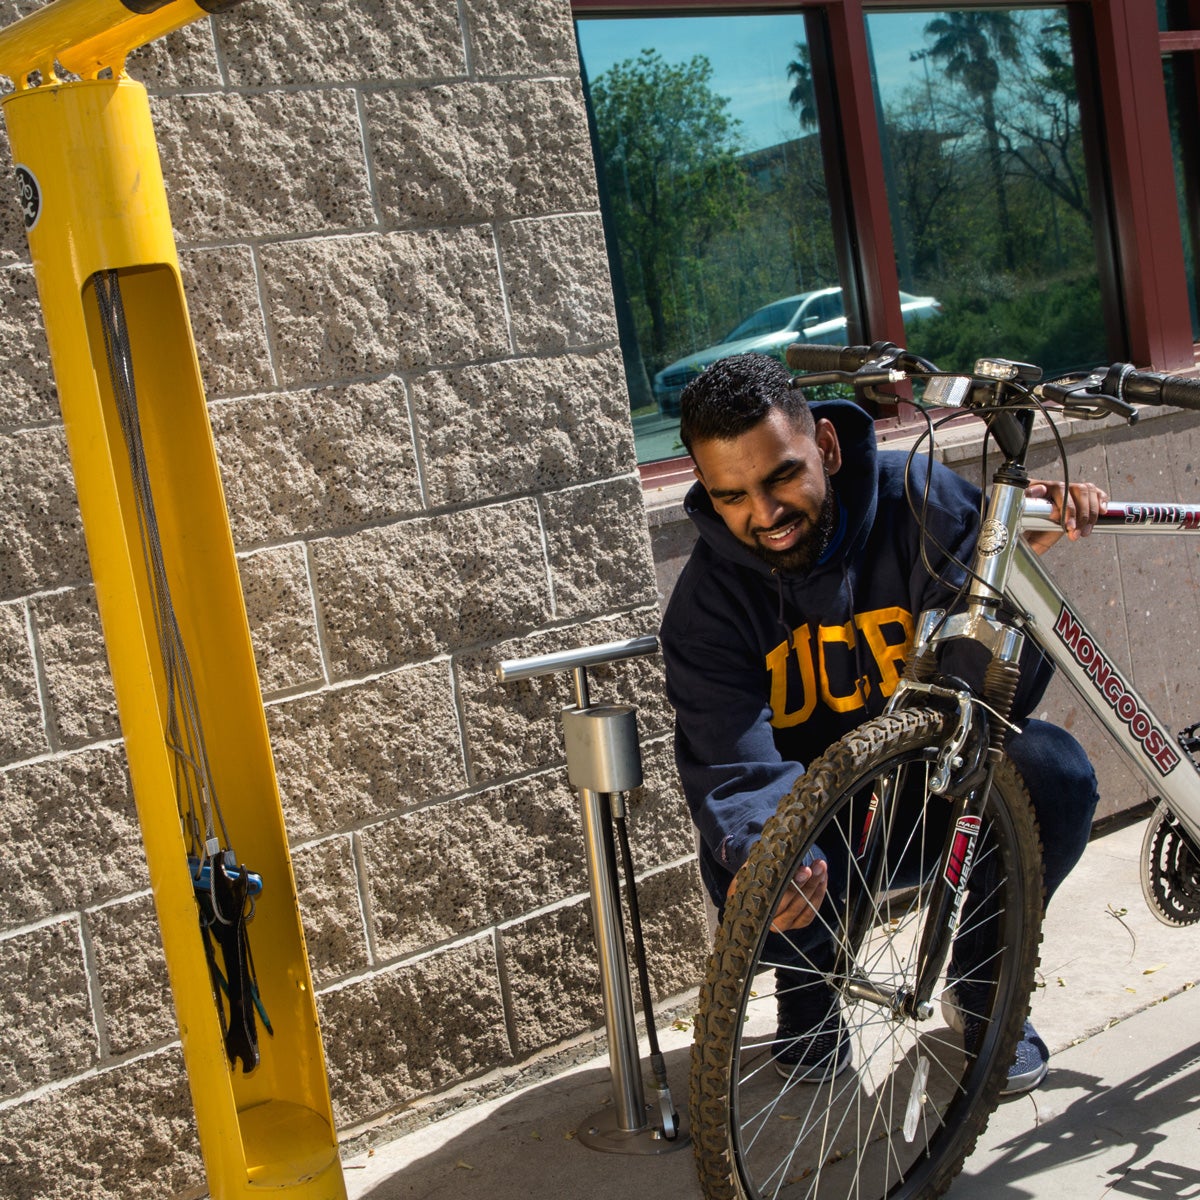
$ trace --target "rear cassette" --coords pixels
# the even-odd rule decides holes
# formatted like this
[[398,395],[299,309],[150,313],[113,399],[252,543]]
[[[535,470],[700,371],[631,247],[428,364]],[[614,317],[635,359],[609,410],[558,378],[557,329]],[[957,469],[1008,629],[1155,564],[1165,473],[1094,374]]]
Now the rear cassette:
[[1175,927],[1191,925],[1200,919],[1200,852],[1195,843],[1165,803],[1160,803],[1149,821],[1142,846],[1141,863],[1141,880],[1143,893],[1152,912],[1162,923]]

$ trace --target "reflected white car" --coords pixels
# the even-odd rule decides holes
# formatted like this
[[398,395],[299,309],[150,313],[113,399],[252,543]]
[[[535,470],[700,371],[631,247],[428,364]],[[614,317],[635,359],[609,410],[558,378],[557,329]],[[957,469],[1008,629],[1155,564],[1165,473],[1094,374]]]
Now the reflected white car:
[[[783,359],[785,347],[799,340],[838,345],[845,343],[846,322],[840,286],[793,295],[761,307],[744,320],[718,343],[690,354],[669,365],[654,376],[653,388],[660,411],[669,416],[678,415],[680,393],[686,384],[712,362],[733,354],[761,352]],[[905,321],[936,316],[942,312],[940,303],[932,296],[916,296],[900,291],[901,310]]]

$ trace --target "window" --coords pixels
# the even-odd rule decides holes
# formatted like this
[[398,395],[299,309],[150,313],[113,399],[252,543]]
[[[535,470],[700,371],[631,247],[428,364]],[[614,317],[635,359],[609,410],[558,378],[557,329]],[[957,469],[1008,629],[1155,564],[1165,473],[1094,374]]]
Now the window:
[[[577,26],[585,88],[593,123],[602,202],[639,462],[676,457],[684,452],[678,438],[678,396],[687,380],[724,354],[755,350],[777,354],[807,328],[843,324],[838,271],[822,158],[810,54],[804,18],[795,13],[578,19]],[[805,299],[816,295],[815,304],[799,312]]]
[[[1067,4],[962,0],[951,6],[872,0],[860,4],[789,0],[610,0],[573,0],[638,456],[643,465],[679,457],[678,396],[690,378],[720,356],[752,350],[780,356],[789,343],[898,341],[949,369],[964,369],[985,353],[1025,359],[1053,374],[1125,358],[1166,371],[1189,369],[1200,328],[1192,247],[1200,232],[1200,95],[1193,58],[1200,50],[1200,0],[1073,0]],[[1170,113],[1162,95],[1159,62],[1169,55]]]
[[906,322],[909,348],[950,369],[968,370],[976,357],[991,354],[1037,363],[1051,374],[1102,363],[1107,351],[1072,43],[1064,6],[1031,9],[1004,8],[871,12],[866,19],[878,105],[889,203],[901,288],[938,296],[941,318]]

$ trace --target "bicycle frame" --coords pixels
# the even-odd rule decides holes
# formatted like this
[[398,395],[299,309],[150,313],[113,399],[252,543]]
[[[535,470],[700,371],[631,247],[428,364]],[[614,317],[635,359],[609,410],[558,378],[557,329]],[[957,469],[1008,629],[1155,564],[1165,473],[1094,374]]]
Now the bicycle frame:
[[[1165,800],[1192,837],[1200,841],[1200,771],[1103,648],[1023,539],[1019,538],[1005,592],[1016,611],[1024,614],[1023,625],[1098,719],[1134,769],[1145,779],[1154,794]],[[1118,536],[1162,534],[1183,536],[1200,534],[1200,505],[1111,502],[1093,532]],[[1039,510],[1050,506],[1030,501],[1021,522],[1024,529],[1057,528]]]
[[[1046,570],[1020,533],[1061,528],[1050,519],[1050,503],[1025,498],[1023,486],[1003,469],[993,482],[976,547],[966,610],[946,617],[939,609],[922,614],[914,650],[936,656],[941,647],[956,639],[972,639],[989,649],[994,661],[1015,667],[1026,637],[1031,636],[1105,728],[1133,768],[1167,804],[1191,836],[1200,840],[1200,769],[1115,664]],[[929,898],[933,916],[923,932],[916,989],[890,1002],[899,1010],[918,1017],[926,1015],[965,893],[978,812],[991,781],[990,773],[967,788],[952,781],[975,718],[976,697],[934,684],[903,679],[891,698],[889,708],[905,705],[913,695],[930,694],[958,703],[958,729],[939,751],[930,792],[954,792],[954,837],[946,849],[942,872]],[[1115,535],[1158,534],[1187,535],[1200,534],[1200,505],[1110,502],[1094,530]],[[955,872],[955,856],[965,853],[961,871]]]

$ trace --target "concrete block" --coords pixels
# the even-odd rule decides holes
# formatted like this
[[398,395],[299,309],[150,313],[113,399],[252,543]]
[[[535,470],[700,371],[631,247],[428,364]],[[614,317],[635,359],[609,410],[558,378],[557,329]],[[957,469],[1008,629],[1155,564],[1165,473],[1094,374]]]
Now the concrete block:
[[121,736],[112,679],[93,586],[86,586],[41,596],[31,601],[49,701],[49,715],[57,746],[65,748]]
[[494,948],[491,937],[474,940],[320,994],[318,1000],[337,1122],[344,1126],[396,1109],[421,1094],[492,1069],[510,1056]]
[[461,790],[466,783],[448,666],[443,662],[397,671],[372,680],[268,706],[267,715],[290,841],[297,843],[320,838],[428,798]]
[[640,481],[634,476],[548,494],[542,500],[557,612],[560,617],[582,618],[633,604],[657,605],[657,595],[648,535],[643,513]]
[[597,957],[590,916],[590,900],[585,898],[568,905],[521,920],[501,930],[505,972],[509,983],[518,1057],[604,1025],[604,1019]]
[[464,42],[455,4],[428,4],[419,0],[251,0],[215,23],[216,36],[233,86],[248,87],[276,84],[341,83],[348,81],[418,81],[464,75],[466,68]]
[[7,1110],[0,1124],[0,1174],[5,1196],[18,1200],[157,1200],[170,1195],[195,1194],[204,1177],[187,1082],[180,1052],[173,1048],[41,1094],[23,1105]]
[[642,744],[643,786],[630,793],[628,807],[628,828],[635,868],[638,873],[690,856],[695,852],[695,834],[689,813],[681,791],[674,761],[673,740],[667,736]]
[[91,937],[104,1014],[109,1054],[121,1055],[176,1038],[178,1034],[155,907],[151,895],[143,894],[89,911],[85,915]]
[[[208,20],[200,20],[195,23],[135,50],[128,56],[127,67],[130,75],[149,89],[219,87],[222,81],[213,36],[212,23]],[[237,19],[236,13],[217,18],[218,24]]]
[[[676,995],[694,988],[701,982],[710,949],[709,929],[703,903],[703,890],[696,862],[688,862],[640,879],[637,888],[652,996],[655,1000]],[[635,974],[630,976],[637,1007],[641,1009],[641,996]],[[631,945],[629,953],[632,973],[633,953]]]
[[0,761],[9,761],[29,757],[48,748],[23,605],[0,605]]
[[608,264],[599,215],[585,214],[515,222],[499,229],[499,241],[516,348],[522,351],[542,351],[615,342],[616,329]]
[[352,527],[421,511],[421,495],[404,386],[397,378],[376,382],[238,399],[212,406],[211,417],[235,542],[245,545],[290,539],[301,534]]
[[581,91],[577,81],[541,80],[528,82],[460,84],[367,93],[364,100],[384,221],[395,226],[445,224],[448,220],[481,222],[502,217],[528,217],[554,212],[574,212],[595,207],[594,176]]
[[297,849],[291,854],[311,971],[317,986],[370,967],[370,957],[364,926],[351,837],[333,838]]
[[[1200,653],[1200,631],[1195,615],[1200,611],[1200,567],[1194,541],[1175,537],[1141,537],[1118,542],[1122,606],[1121,613],[1127,623],[1134,683],[1155,712],[1170,728],[1177,729],[1200,720],[1200,706],[1180,665],[1194,663]],[[1181,413],[1167,417],[1160,427],[1164,436],[1139,439],[1135,437],[1108,447],[1114,498],[1148,501],[1181,498],[1194,502],[1197,498],[1196,472],[1200,463],[1200,440],[1194,415]]]
[[303,546],[289,545],[242,556],[238,562],[261,689],[264,694],[305,685],[318,685],[323,678],[320,650]]
[[6,886],[0,890],[0,929],[31,923],[58,913],[96,904],[148,886],[148,874],[121,746],[107,746],[22,766],[0,773],[0,840],[8,854]]
[[[12,201],[0,206],[0,265],[7,267],[17,264],[29,264],[30,254],[20,206]],[[9,170],[12,162],[11,148],[6,127],[0,121],[0,158]],[[7,26],[21,14],[15,11],[10,3],[5,3],[0,9],[0,27]]]
[[552,613],[536,509],[533,500],[411,520],[337,539],[322,539],[311,544],[319,603],[323,613],[332,669],[337,677],[357,675],[506,637],[543,623]]
[[[6,352],[0,360],[0,395],[4,396],[3,424],[8,427],[59,420],[60,414],[43,319],[32,269],[20,265],[0,270],[0,343],[6,347]],[[0,247],[3,246],[4,223],[0,220]],[[24,244],[24,230],[18,219],[17,228]],[[18,206],[14,203],[2,206],[16,211]]]
[[473,61],[478,72],[490,76],[555,73],[578,78],[578,64],[570,8],[554,0],[466,0],[469,35]]
[[[480,782],[564,762],[564,752],[559,711],[576,702],[571,672],[500,684],[495,671],[501,662],[654,634],[657,623],[646,614],[634,613],[507,641],[456,656],[455,667],[474,777]],[[639,706],[638,726],[644,740],[647,732],[667,727],[656,713],[664,709],[661,659],[657,655],[587,670],[591,703],[631,703]]]
[[272,387],[275,383],[252,252],[248,246],[227,246],[179,251],[180,267],[204,388],[208,397]]
[[335,377],[350,378],[428,364],[447,365],[505,354],[510,350],[492,235],[489,227],[474,227],[413,233],[316,238],[264,246],[260,252],[264,270],[269,317],[283,383],[290,385]]
[[278,91],[251,95],[211,92],[200,95],[173,95],[154,99],[152,109],[156,138],[171,198],[171,214],[177,237],[184,241],[266,237],[348,229],[375,223],[355,94],[349,89],[326,88],[319,91]]
[[0,600],[87,580],[90,576],[79,511],[63,431],[59,428],[40,428],[0,437],[0,477],[6,481],[0,504]]
[[97,1062],[98,1044],[89,999],[78,921],[72,917],[0,941],[0,978],[5,982],[0,991],[0,1099],[10,1097],[61,1077],[78,1073]]
[[571,355],[506,362],[416,376],[412,383],[414,409],[431,504],[437,506],[567,486],[589,477],[610,475],[629,468],[634,459],[619,356],[613,351],[592,355]]
[[501,922],[586,888],[583,844],[577,808],[563,771],[553,772],[406,813],[361,833],[378,955],[386,960]]

